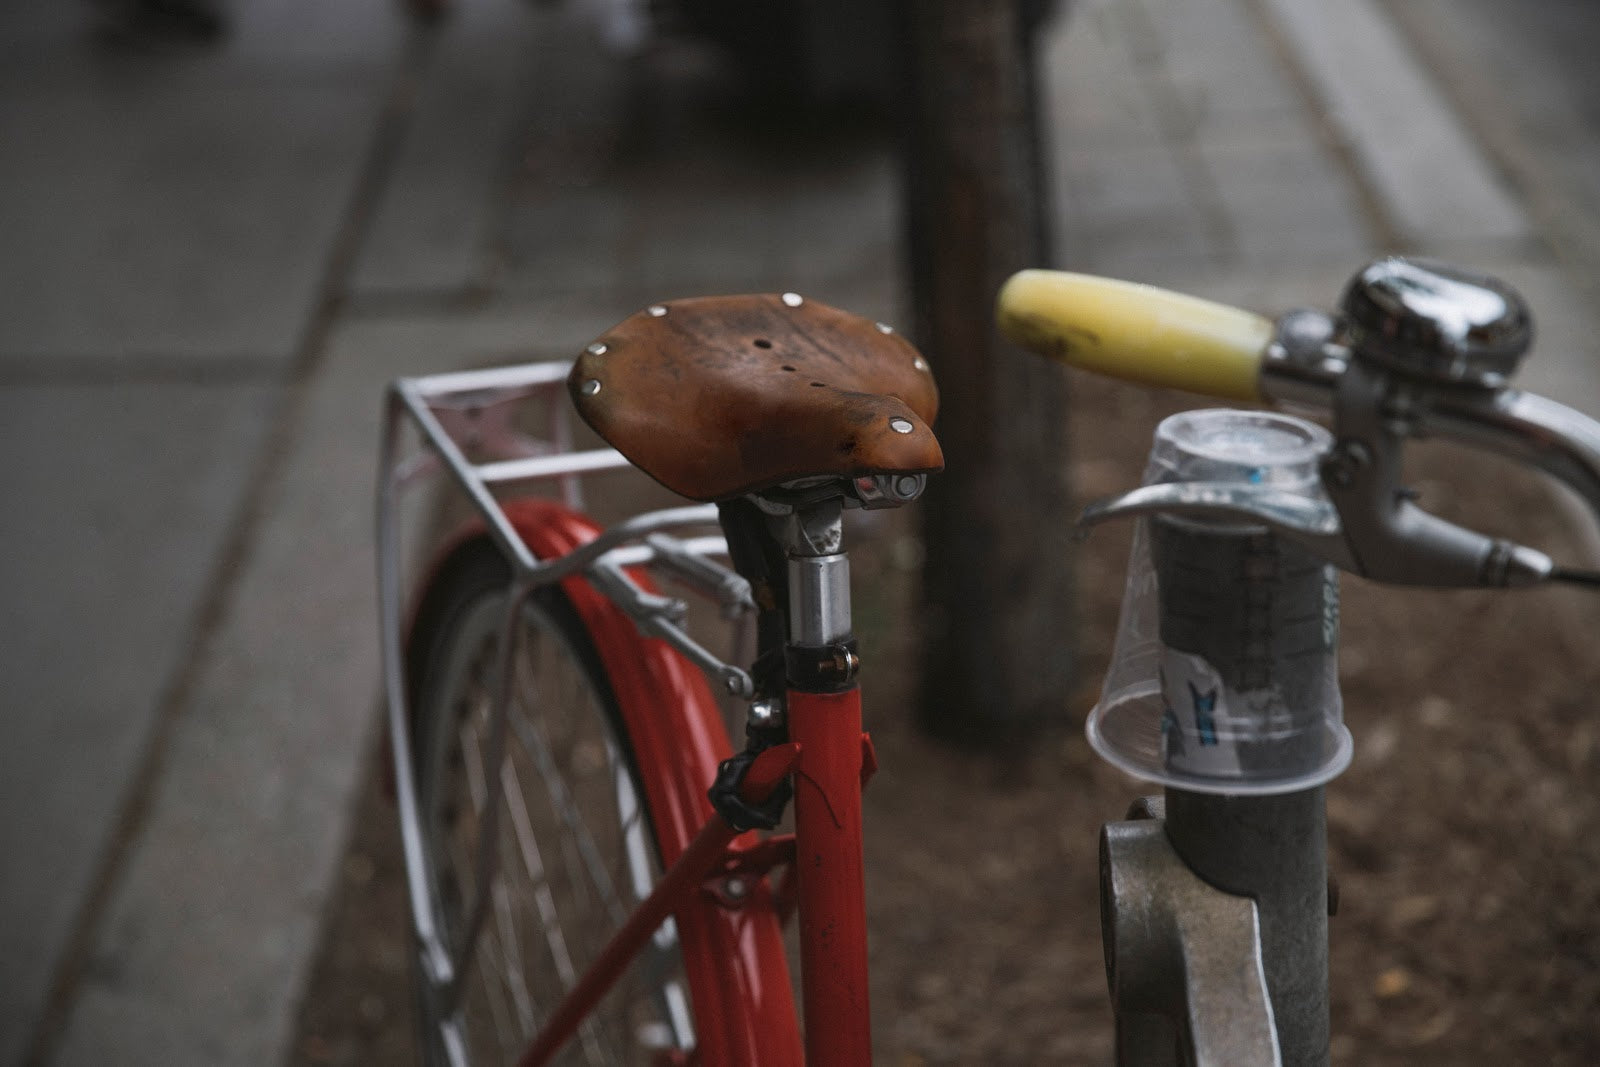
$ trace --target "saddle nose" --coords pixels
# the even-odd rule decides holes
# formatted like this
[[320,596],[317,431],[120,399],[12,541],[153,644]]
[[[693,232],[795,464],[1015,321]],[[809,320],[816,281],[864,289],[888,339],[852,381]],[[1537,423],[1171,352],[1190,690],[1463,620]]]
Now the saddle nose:
[[909,342],[888,327],[792,293],[693,298],[653,305],[627,318],[590,344],[574,365],[567,384],[580,415],[603,439],[667,488],[696,501],[723,500],[807,477],[932,472],[943,467],[942,451],[930,427],[937,413],[938,394],[929,365]]

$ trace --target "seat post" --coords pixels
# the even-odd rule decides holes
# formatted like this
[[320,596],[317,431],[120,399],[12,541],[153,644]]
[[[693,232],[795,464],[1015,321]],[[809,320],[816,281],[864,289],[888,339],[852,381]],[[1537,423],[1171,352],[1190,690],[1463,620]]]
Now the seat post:
[[798,915],[808,1063],[865,1067],[871,1059],[861,807],[861,782],[866,750],[856,675],[859,664],[851,625],[848,559],[842,548],[841,500],[797,507],[785,523],[790,633],[785,652],[789,737],[801,747],[794,777]]

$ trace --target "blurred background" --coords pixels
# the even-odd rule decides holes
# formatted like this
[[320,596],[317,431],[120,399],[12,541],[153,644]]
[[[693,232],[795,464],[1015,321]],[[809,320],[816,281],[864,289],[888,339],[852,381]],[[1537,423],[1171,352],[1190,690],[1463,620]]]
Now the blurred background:
[[[394,375],[570,355],[645,302],[701,293],[793,290],[912,331],[943,384],[949,474],[920,510],[862,530],[858,570],[872,729],[885,767],[867,794],[877,1042],[882,1063],[1108,1063],[1111,1049],[1095,904],[1095,832],[1142,789],[1091,758],[1079,730],[1110,647],[1127,538],[1112,530],[1070,549],[1068,525],[1079,503],[1133,484],[1157,418],[1197,401],[1088,381],[1004,350],[988,325],[993,289],[1009,270],[1041,263],[1150,281],[1267,311],[1332,302],[1367,258],[1395,250],[1460,260],[1511,280],[1532,303],[1539,335],[1522,384],[1600,416],[1600,12],[1587,0],[1109,0],[835,3],[214,0],[21,1],[0,7],[0,431],[10,462],[0,472],[0,675],[6,687],[0,790],[0,1064],[405,1063],[411,1023],[395,844],[380,773],[371,518],[380,389]],[[1347,584],[1343,675],[1357,763],[1330,791],[1330,840],[1344,899],[1333,927],[1335,1061],[1594,1063],[1600,1051],[1600,884],[1597,605],[1575,593],[1438,595]],[[1415,476],[1430,505],[1595,563],[1593,525],[1545,485],[1459,454],[1425,454]]]

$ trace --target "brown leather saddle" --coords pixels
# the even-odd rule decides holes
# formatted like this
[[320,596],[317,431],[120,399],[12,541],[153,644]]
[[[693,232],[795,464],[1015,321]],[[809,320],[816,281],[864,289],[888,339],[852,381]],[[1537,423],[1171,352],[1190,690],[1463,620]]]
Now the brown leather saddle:
[[928,365],[911,344],[885,326],[791,293],[697,298],[654,305],[622,321],[591,344],[574,364],[567,383],[578,412],[602,438],[666,487],[696,501],[724,500],[805,477],[934,472],[943,466],[942,451],[930,428],[937,412],[938,394]]

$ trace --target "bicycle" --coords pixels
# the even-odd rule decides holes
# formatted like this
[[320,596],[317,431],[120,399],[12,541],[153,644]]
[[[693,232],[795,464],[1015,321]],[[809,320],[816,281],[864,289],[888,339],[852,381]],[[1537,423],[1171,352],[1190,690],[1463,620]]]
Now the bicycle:
[[1091,745],[1113,764],[1166,788],[1101,830],[1103,939],[1121,1063],[1317,1063],[1329,1057],[1327,919],[1337,899],[1326,872],[1324,787],[1351,759],[1333,664],[1339,618],[1335,568],[1385,583],[1443,588],[1526,587],[1549,581],[1600,585],[1595,572],[1560,567],[1538,550],[1473,531],[1424,511],[1402,484],[1405,442],[1425,435],[1456,439],[1542,470],[1570,486],[1600,518],[1600,424],[1571,409],[1508,385],[1532,337],[1529,310],[1511,287],[1486,276],[1422,261],[1388,258],[1366,266],[1346,287],[1339,316],[1296,310],[1273,322],[1242,310],[1130,283],[1048,271],[1023,272],[1010,280],[998,299],[1000,325],[1019,344],[1074,365],[1145,384],[1183,388],[1231,400],[1284,403],[1329,415],[1333,432],[1284,416],[1224,411],[1187,412],[1161,424],[1144,486],[1089,507],[1083,523],[1139,517],[1121,627],[1102,697],[1087,723]]
[[[870,1062],[860,837],[860,787],[877,763],[862,726],[841,519],[845,507],[895,507],[915,498],[942,461],[930,428],[938,400],[926,362],[890,328],[788,294],[654,304],[601,337],[577,361],[403,380],[390,391],[378,525],[388,720],[411,897],[421,1011],[430,1062],[593,1062],[859,1064]],[[1447,350],[1423,328],[1442,313],[1381,272],[1351,292],[1390,301],[1376,310],[1348,306],[1345,320],[1298,312],[1276,322],[1127,283],[1029,271],[1001,294],[1001,323],[1023,345],[1138,380],[1244,399],[1294,399],[1333,411],[1336,436],[1309,449],[1322,497],[1301,487],[1169,480],[1093,508],[1088,519],[1160,514],[1227,523],[1380,580],[1442,585],[1596,580],[1534,552],[1443,523],[1399,493],[1398,456],[1407,436],[1426,430],[1477,443],[1550,471],[1600,508],[1600,427],[1571,410],[1506,388],[1527,333],[1521,300],[1488,280],[1407,265],[1470,293],[1491,294],[1500,343]],[[1248,785],[1208,764],[1209,791],[1188,778],[1103,836],[1108,970],[1125,1061],[1272,1062],[1326,1056],[1326,885],[1320,832],[1322,785],[1347,759],[1337,724],[1317,709],[1325,745],[1293,780],[1268,775]],[[478,513],[433,562],[408,630],[404,624],[397,503],[406,484],[442,465]],[[603,530],[580,514],[578,476],[631,462],[683,496],[720,503],[646,513]],[[646,566],[757,622],[758,652],[748,670],[716,657],[683,629],[683,603],[658,592]],[[1242,825],[1296,845],[1290,892],[1274,893],[1258,879],[1273,850],[1234,848],[1227,830]],[[733,751],[706,678],[747,706],[745,746]],[[790,988],[780,929],[793,916],[800,940],[803,1035]],[[564,395],[613,448],[573,452]],[[1242,859],[1258,868],[1223,894],[1193,868]],[[548,440],[525,437],[510,409],[540,399],[549,405]],[[554,480],[565,499],[498,500],[493,487]],[[1351,322],[1397,322],[1412,331],[1381,353]],[[1293,992],[1300,1030],[1283,1038],[1284,974],[1314,980]],[[1182,922],[1216,921],[1209,969]],[[521,703],[559,692],[581,698],[529,714]],[[401,425],[414,425],[424,448],[402,462]],[[773,833],[793,792],[793,833]],[[1175,867],[1170,840],[1195,827]],[[1159,781],[1171,766],[1137,768]],[[550,685],[529,675],[534,655]]]

